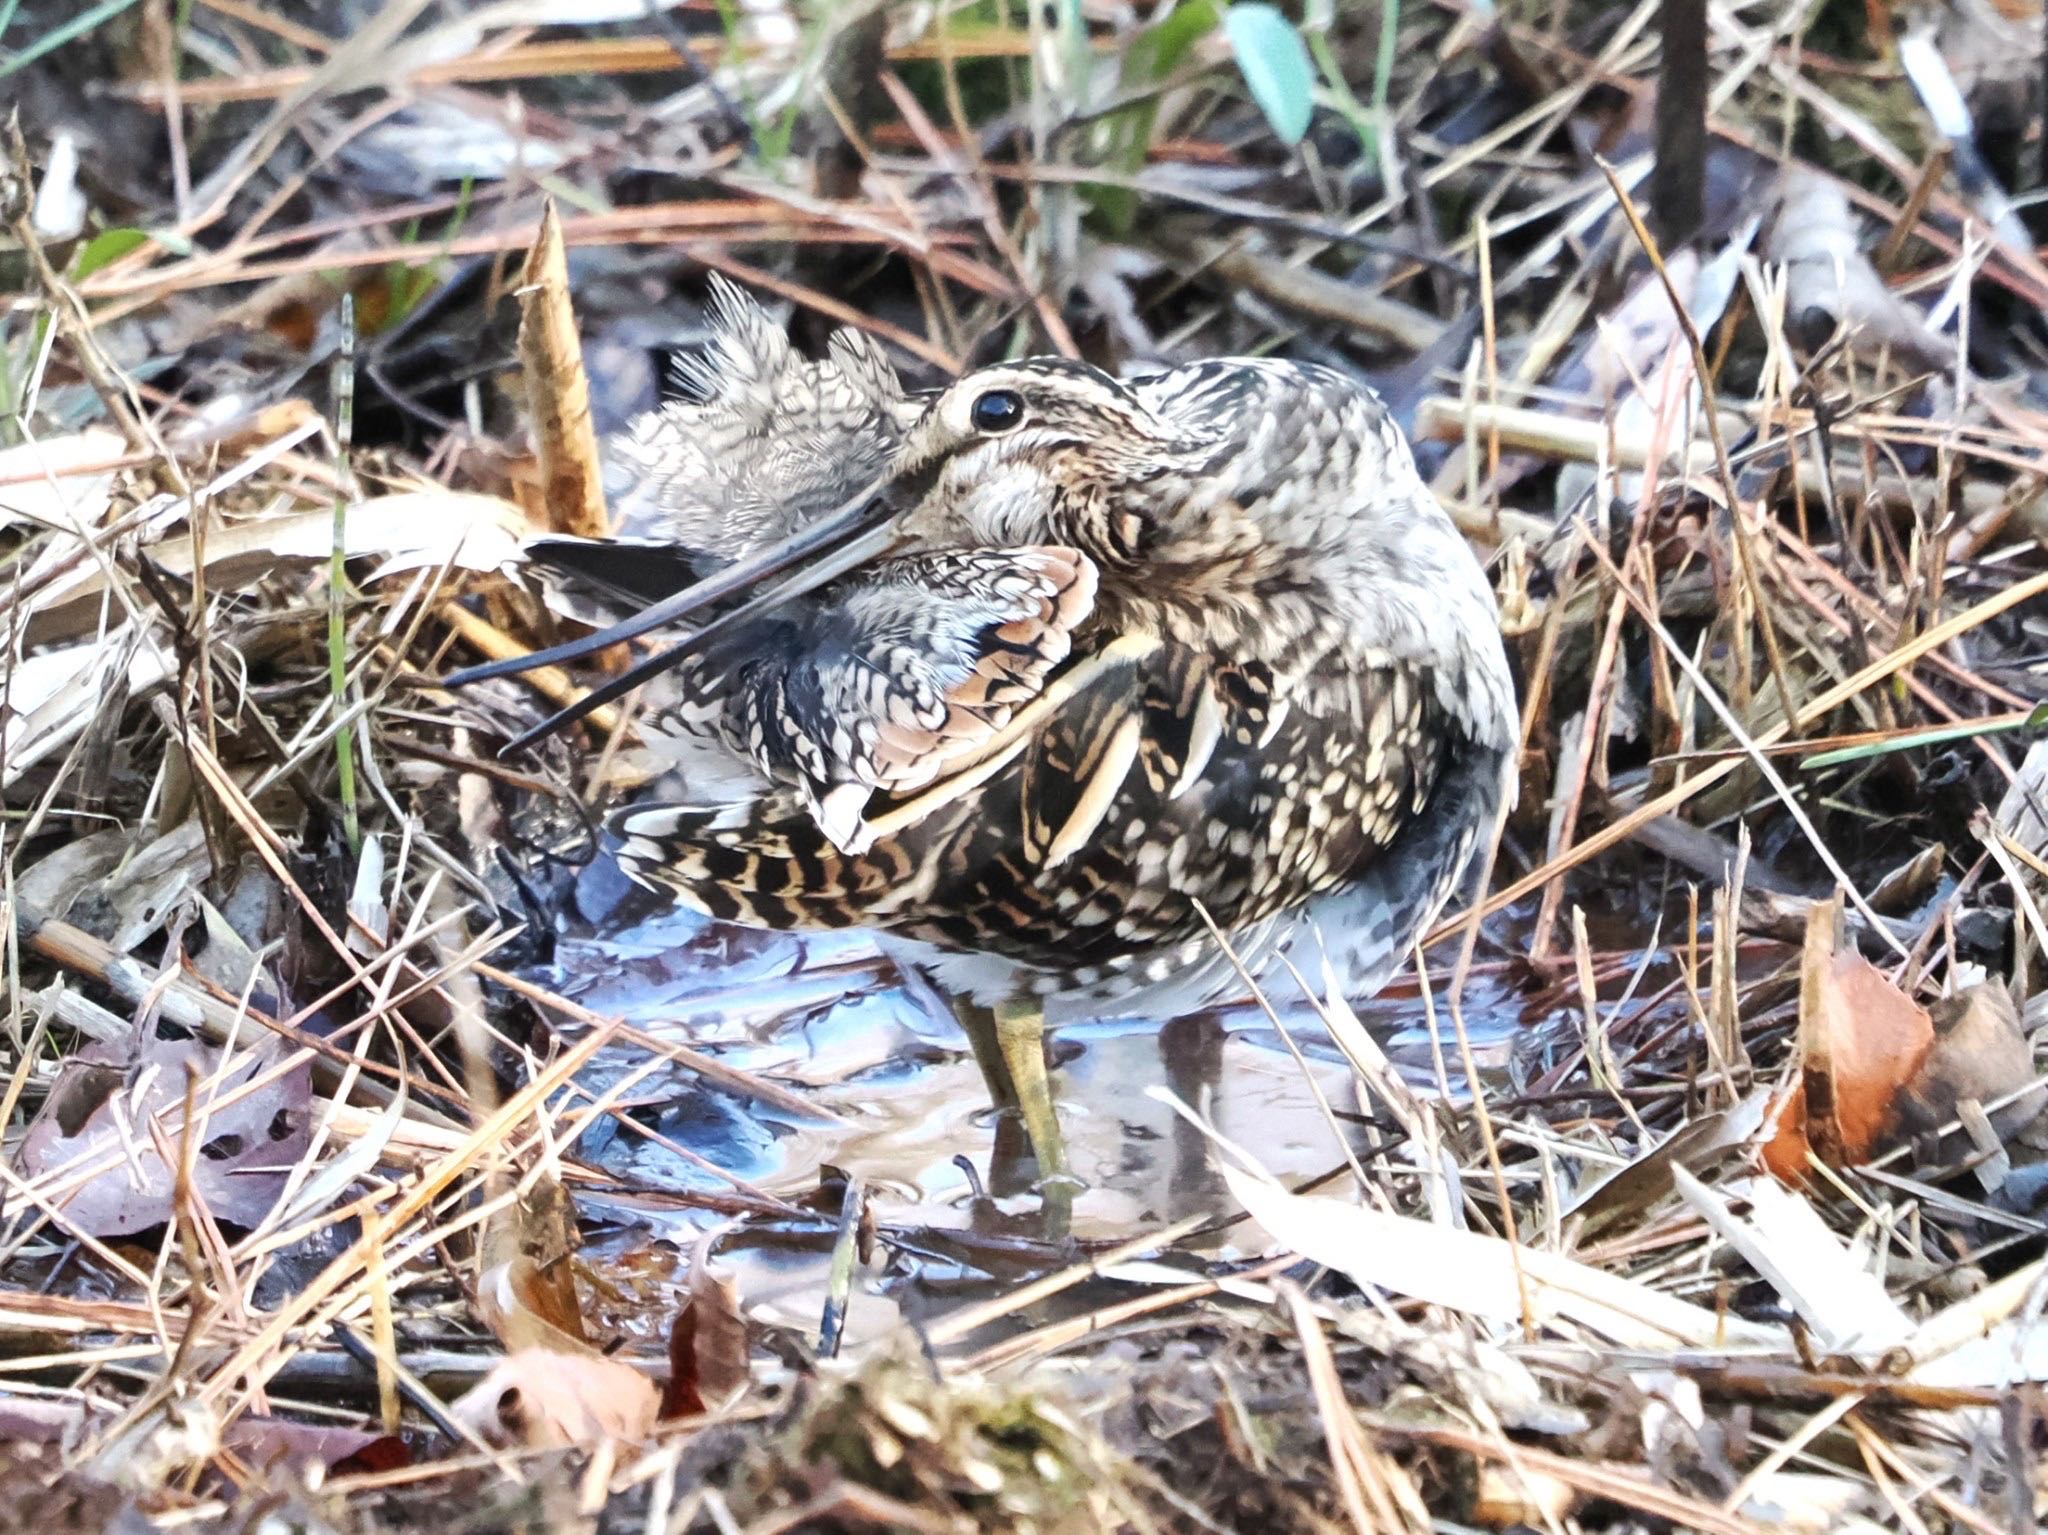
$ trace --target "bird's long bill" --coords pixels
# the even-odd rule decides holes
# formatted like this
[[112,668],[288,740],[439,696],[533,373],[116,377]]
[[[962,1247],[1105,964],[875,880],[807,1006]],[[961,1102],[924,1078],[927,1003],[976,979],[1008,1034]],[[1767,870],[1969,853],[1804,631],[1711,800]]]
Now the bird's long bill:
[[741,560],[613,626],[555,648],[450,674],[444,685],[456,686],[588,656],[622,641],[681,620],[713,604],[751,592],[751,596],[679,642],[604,684],[507,745],[510,753],[567,726],[687,658],[722,633],[905,546],[906,541],[894,524],[896,513],[881,497],[886,478],[876,480],[842,505],[783,540]]

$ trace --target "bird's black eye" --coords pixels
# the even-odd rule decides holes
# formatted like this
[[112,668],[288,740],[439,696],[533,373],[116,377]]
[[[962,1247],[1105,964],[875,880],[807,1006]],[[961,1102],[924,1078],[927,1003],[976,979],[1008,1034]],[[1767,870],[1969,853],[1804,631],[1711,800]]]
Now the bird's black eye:
[[1025,412],[1024,402],[1018,393],[1008,390],[993,390],[982,394],[974,400],[971,409],[971,420],[977,430],[988,433],[999,433],[1011,430],[1022,422]]

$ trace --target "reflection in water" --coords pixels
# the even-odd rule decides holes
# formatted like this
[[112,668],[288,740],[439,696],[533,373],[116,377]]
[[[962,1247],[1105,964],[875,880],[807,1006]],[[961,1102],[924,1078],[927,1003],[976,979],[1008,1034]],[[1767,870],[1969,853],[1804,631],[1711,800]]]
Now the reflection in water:
[[[1036,1203],[1004,1179],[1005,1161],[1023,1150],[1013,1119],[999,1125],[961,1030],[926,987],[904,980],[864,935],[797,936],[732,928],[674,911],[614,934],[562,940],[548,984],[584,1006],[792,1087],[843,1122],[808,1121],[707,1087],[686,1071],[665,1069],[637,1083],[623,1100],[645,1135],[602,1121],[579,1142],[577,1153],[636,1191],[719,1189],[720,1180],[681,1153],[692,1153],[748,1185],[794,1199],[815,1191],[823,1165],[849,1169],[867,1182],[875,1215],[883,1224],[994,1230]],[[1260,1010],[1239,1007],[1158,1025],[1128,1020],[1062,1029],[1054,1039],[1054,1081],[1074,1172],[1084,1183],[1071,1215],[1075,1238],[1116,1240],[1185,1215],[1235,1213],[1202,1134],[1147,1090],[1163,1086],[1290,1182],[1329,1173],[1345,1157],[1338,1136],[1356,1131],[1356,1101],[1349,1071],[1307,1007],[1275,999],[1336,1120],[1318,1104],[1302,1069]],[[827,1257],[808,1248],[749,1252],[741,1287],[752,1305],[786,1303],[797,1326],[813,1320]],[[1413,1037],[1394,1036],[1394,1055],[1422,1086],[1434,1081],[1418,1001],[1378,1001],[1365,1020],[1384,1038],[1406,1024]],[[930,1264],[899,1261],[853,1308],[848,1337],[890,1324],[903,1279],[927,1288],[943,1279]],[[605,1051],[581,1079],[596,1092],[645,1064],[637,1050]],[[1256,1248],[1264,1238],[1240,1223],[1211,1240],[1218,1257]],[[1497,1020],[1484,1043],[1497,1047],[1511,1026]]]

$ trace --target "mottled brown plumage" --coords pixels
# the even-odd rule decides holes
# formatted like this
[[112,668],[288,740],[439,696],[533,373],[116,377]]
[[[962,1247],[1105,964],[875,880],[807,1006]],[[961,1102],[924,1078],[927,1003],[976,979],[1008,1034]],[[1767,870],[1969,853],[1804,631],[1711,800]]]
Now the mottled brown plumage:
[[[658,722],[676,748],[689,803],[629,808],[613,819],[627,870],[716,918],[779,928],[867,926],[909,941],[943,981],[984,1001],[1030,994],[1057,1016],[1186,1012],[1240,986],[1209,935],[1204,910],[1262,978],[1315,942],[1354,991],[1377,986],[1448,895],[1505,792],[1516,717],[1490,591],[1474,559],[1416,474],[1405,444],[1372,394],[1332,369],[1276,361],[1221,360],[1122,382],[1079,364],[1043,360],[983,369],[924,401],[908,399],[866,368],[836,426],[861,466],[830,485],[831,432],[807,438],[799,475],[754,439],[650,493],[649,517],[675,497],[674,537],[724,560],[744,556],[859,487],[871,463],[886,475],[899,552],[729,631],[684,664]],[[820,365],[792,363],[778,332],[736,310],[707,368],[713,398]],[[706,516],[719,505],[751,509],[724,522]]]

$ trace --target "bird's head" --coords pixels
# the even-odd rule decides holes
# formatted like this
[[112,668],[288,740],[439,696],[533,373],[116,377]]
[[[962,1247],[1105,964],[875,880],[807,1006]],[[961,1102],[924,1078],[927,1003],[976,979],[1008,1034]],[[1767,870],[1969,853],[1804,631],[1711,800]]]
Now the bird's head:
[[1201,362],[1126,381],[1073,361],[1035,360],[975,370],[933,397],[908,430],[881,498],[896,511],[884,535],[896,547],[1064,545],[1089,556],[1099,575],[1096,621],[1161,630],[1179,640],[1273,663],[1341,652],[1356,664],[1413,661],[1436,677],[1454,714],[1476,709],[1496,732],[1511,722],[1511,692],[1491,588],[1459,531],[1418,473],[1406,440],[1374,393],[1343,373],[1313,364],[1240,358]]
[[1111,574],[1140,566],[1162,535],[1161,488],[1179,474],[1199,445],[1130,387],[1090,366],[1053,359],[985,367],[962,378],[935,396],[907,433],[885,496],[899,509],[898,530],[920,546],[1061,544],[1080,549]]
[[1440,571],[1479,593],[1463,541],[1416,471],[1404,439],[1372,392],[1335,370],[1300,363],[1234,359],[1191,364],[1127,382],[1075,361],[1035,360],[976,370],[935,395],[908,429],[883,496],[896,510],[895,535],[918,546],[1060,544],[1078,549],[1096,562],[1107,596],[1184,605],[1215,616],[1267,606],[1275,593],[1302,593],[1363,608],[1436,590]]

